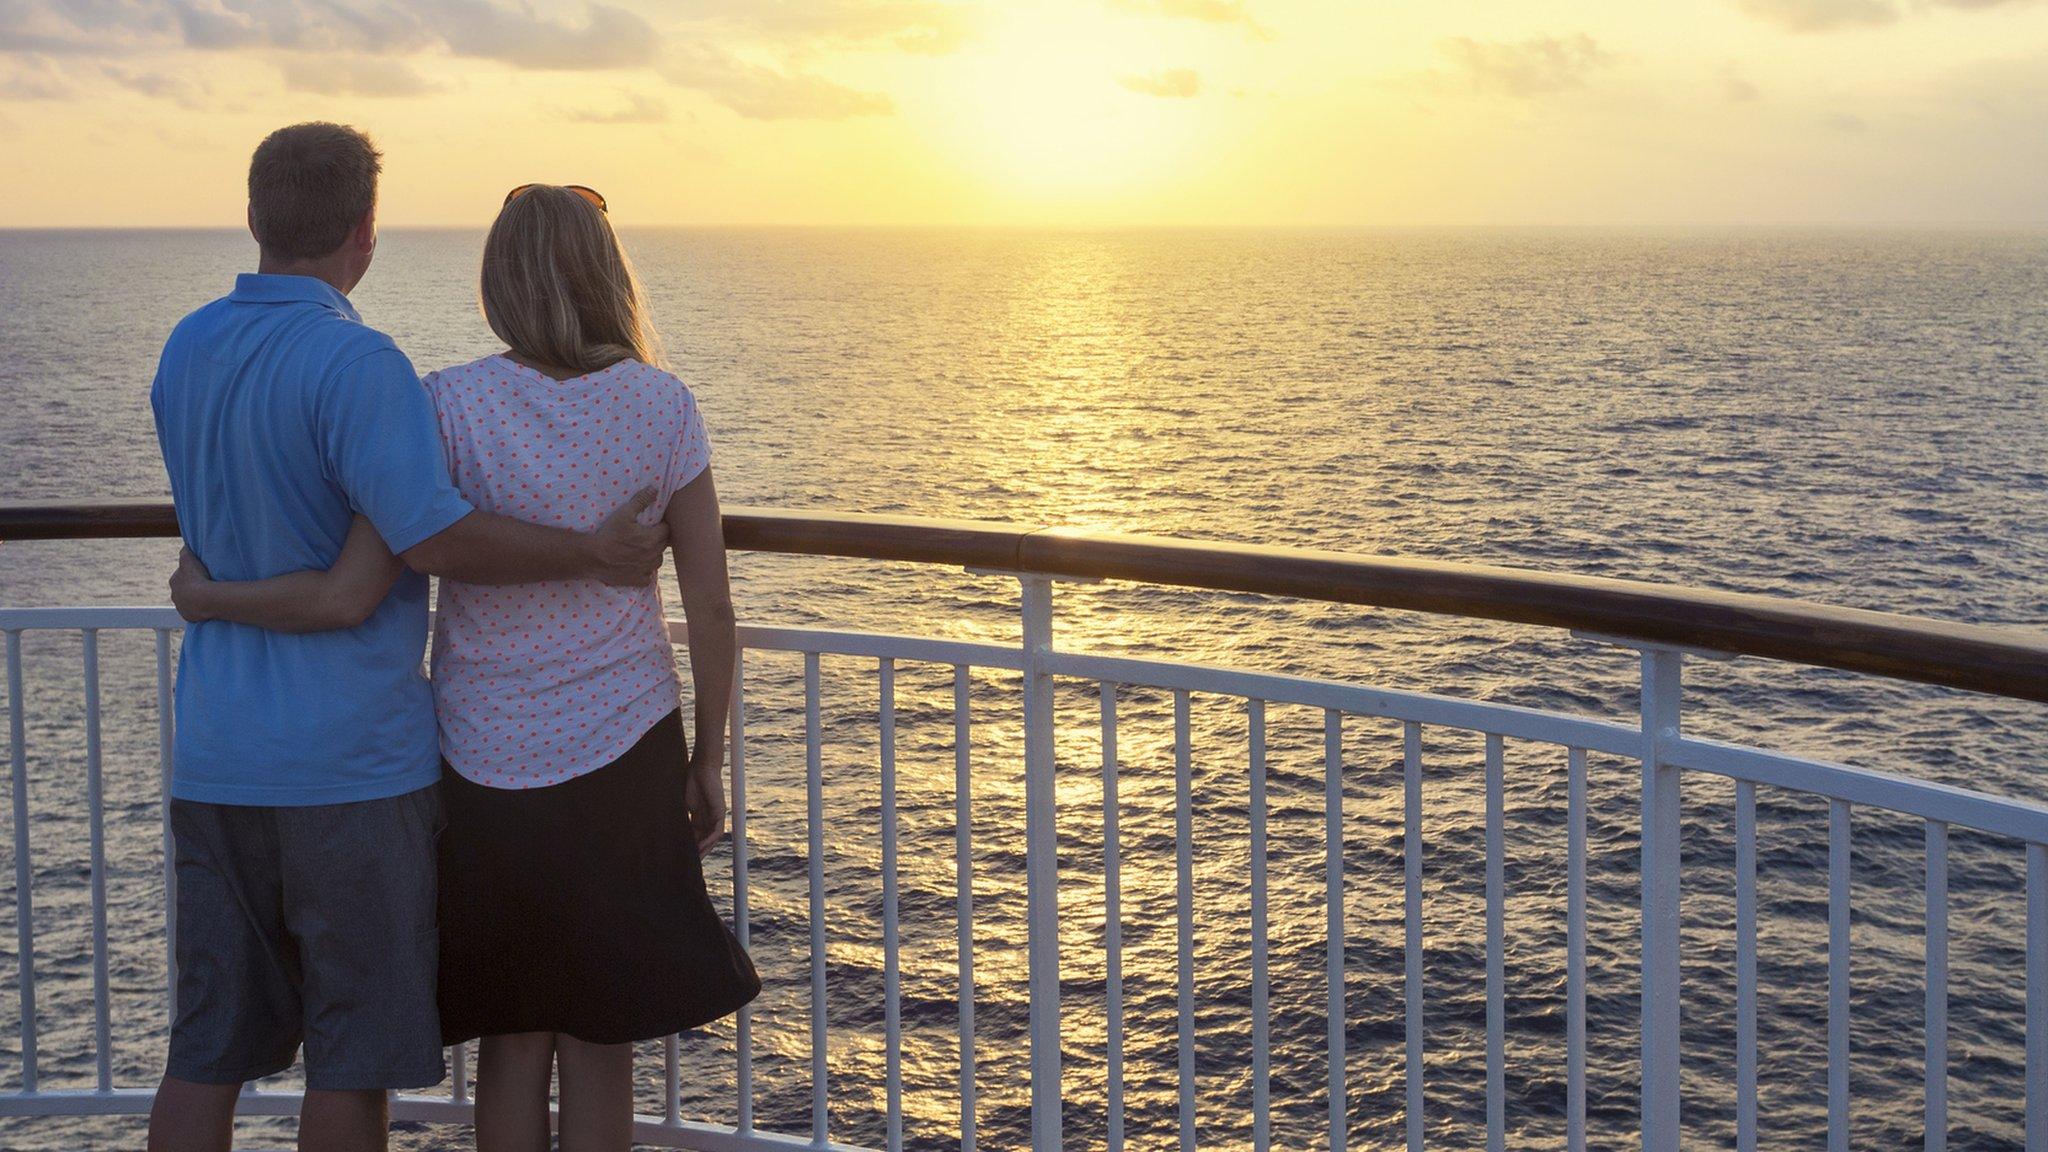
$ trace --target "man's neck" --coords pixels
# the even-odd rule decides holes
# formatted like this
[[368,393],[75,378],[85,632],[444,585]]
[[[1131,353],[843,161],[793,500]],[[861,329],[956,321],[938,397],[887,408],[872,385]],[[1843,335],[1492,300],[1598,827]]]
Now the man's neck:
[[353,285],[339,262],[329,259],[306,260],[280,259],[264,254],[259,257],[258,273],[270,275],[292,275],[312,277],[327,283],[346,297]]

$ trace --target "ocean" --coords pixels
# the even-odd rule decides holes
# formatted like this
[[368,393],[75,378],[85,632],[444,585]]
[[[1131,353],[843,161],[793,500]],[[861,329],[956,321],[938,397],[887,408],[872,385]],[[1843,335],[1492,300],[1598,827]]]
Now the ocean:
[[[696,389],[727,504],[1029,521],[1647,579],[2040,630],[2048,610],[2048,233],[1761,230],[675,230],[627,232],[675,370]],[[164,498],[146,393],[164,334],[255,262],[248,237],[225,231],[0,232],[0,500]],[[1631,655],[1546,629],[1106,582],[1057,591],[1062,646],[1314,675],[1632,720],[1638,695]],[[1689,666],[1687,731],[2048,801],[2040,706],[1757,660]],[[808,1133],[808,949],[801,658],[762,652],[747,662],[753,952],[768,986],[754,1013],[755,1118],[761,1128]],[[884,1120],[875,666],[871,661],[826,657],[824,665],[831,1135],[879,1147]],[[957,1146],[951,668],[899,669],[906,1146]],[[35,633],[25,639],[41,1058],[45,1087],[91,1087],[93,1065],[79,640]],[[1429,731],[1425,791],[1427,1125],[1433,1146],[1478,1146],[1485,1127],[1480,737]],[[1400,727],[1354,718],[1346,727],[1347,1110],[1352,1148],[1402,1142]],[[1826,805],[1764,788],[1759,797],[1761,1115],[1766,1147],[1819,1147],[1825,1129]],[[1507,752],[1507,1114],[1511,1148],[1561,1148],[1564,1128],[1564,752],[1510,742]],[[1246,721],[1242,701],[1194,698],[1199,1132],[1204,1148],[1249,1145]],[[1854,828],[1852,1146],[1890,1149],[1920,1142],[1922,842],[1918,821],[1859,810]],[[1133,1147],[1167,1146],[1176,1124],[1171,695],[1126,689],[1120,701],[1128,1131]],[[116,1081],[144,1087],[159,1074],[165,1023],[153,658],[146,634],[102,637]],[[1304,1148],[1325,1140],[1321,714],[1277,705],[1270,714],[1274,1146]],[[2019,1149],[2023,1084],[2022,856],[2016,844],[1958,832],[1951,854],[1950,1148]],[[1022,1148],[1028,1133],[1018,681],[989,671],[974,677],[977,1032],[980,1146]],[[743,620],[1016,641],[1015,582],[962,570],[740,553],[732,561]],[[1100,1148],[1104,1127],[1101,792],[1094,684],[1058,685],[1067,1145]],[[1729,1146],[1734,1128],[1732,786],[1688,777],[1684,845],[1684,1117],[1688,1145]],[[1596,1148],[1635,1140],[1637,768],[1592,757],[1588,1118]],[[392,231],[354,300],[424,371],[497,350],[474,302],[481,231]],[[0,605],[164,603],[172,541],[0,544]],[[685,1039],[684,1116],[731,1122],[734,1035],[729,1022]],[[134,1145],[138,1120],[0,1121],[0,1146],[28,1149]],[[0,1005],[16,999],[12,870],[0,879]],[[0,1036],[0,1092],[20,1085],[13,1027]],[[287,1145],[288,1123],[244,1121],[247,1142]],[[659,1112],[660,1059],[641,1063],[642,1110]],[[409,1127],[396,1147],[441,1147],[463,1136]],[[722,848],[709,870],[723,907],[732,857]]]

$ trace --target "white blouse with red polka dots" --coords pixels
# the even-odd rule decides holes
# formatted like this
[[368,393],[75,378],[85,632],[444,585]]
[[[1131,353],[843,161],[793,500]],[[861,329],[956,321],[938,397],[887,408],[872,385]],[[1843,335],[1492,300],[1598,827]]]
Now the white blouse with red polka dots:
[[[488,787],[527,788],[555,784],[601,767],[626,752],[653,724],[678,706],[680,688],[658,583],[619,589],[589,579],[488,587],[443,580],[440,587],[431,665],[443,754],[461,776]],[[653,524],[672,495],[708,467],[709,443],[689,387],[665,371],[631,360],[563,382],[498,355],[426,375],[457,488],[476,508],[537,524],[590,531],[645,486],[657,489],[657,501],[641,519]]]

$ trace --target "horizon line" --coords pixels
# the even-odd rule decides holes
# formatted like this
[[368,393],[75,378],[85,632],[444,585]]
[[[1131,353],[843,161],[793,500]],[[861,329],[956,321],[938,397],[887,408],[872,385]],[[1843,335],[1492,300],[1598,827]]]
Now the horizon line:
[[[2022,221],[1918,220],[1867,221],[1779,220],[1774,221],[1692,220],[1596,222],[1577,221],[1301,222],[1131,223],[1127,222],[762,222],[656,221],[617,224],[620,229],[709,230],[913,231],[920,230],[990,231],[1447,231],[1790,230],[1859,231],[1982,231],[2025,232],[2048,231],[2048,218]],[[0,233],[53,232],[247,232],[244,224],[131,224],[111,223],[9,224],[0,225]],[[479,231],[489,227],[488,219],[475,223],[380,223],[379,232]]]

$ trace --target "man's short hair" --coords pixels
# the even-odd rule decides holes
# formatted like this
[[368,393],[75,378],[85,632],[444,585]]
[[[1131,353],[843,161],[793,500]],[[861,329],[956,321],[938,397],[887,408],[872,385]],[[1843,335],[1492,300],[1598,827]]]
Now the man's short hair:
[[335,252],[374,205],[382,157],[367,135],[349,126],[326,122],[308,122],[277,129],[261,142],[252,157],[247,181],[252,229],[261,248],[267,253],[288,258],[317,258]]

